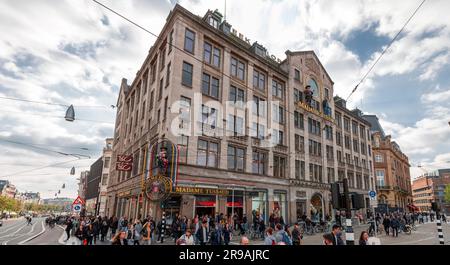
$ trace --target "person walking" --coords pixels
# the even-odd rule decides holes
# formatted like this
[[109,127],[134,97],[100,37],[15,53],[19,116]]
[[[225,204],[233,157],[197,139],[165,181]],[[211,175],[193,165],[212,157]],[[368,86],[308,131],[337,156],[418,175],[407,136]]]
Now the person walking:
[[66,226],[65,231],[67,235],[67,239],[66,237],[65,241],[68,241],[70,237],[70,233],[73,227],[72,218],[68,218],[66,222]]
[[206,220],[202,222],[202,224],[201,228],[199,228],[196,234],[197,241],[198,241],[200,245],[206,245],[209,241],[209,235],[207,229],[207,222]]
[[393,237],[398,237],[398,231],[400,224],[400,223],[397,217],[392,217],[392,219],[390,223],[390,225],[392,228],[393,233]]
[[92,245],[94,236],[94,233],[93,224],[91,223],[86,226],[85,227],[85,236],[87,240],[87,245]]
[[390,222],[389,218],[386,216],[385,215],[383,222],[383,227],[385,231],[387,236],[389,236]]
[[276,245],[276,239],[273,235],[273,229],[270,227],[269,227],[266,232],[266,236],[264,240],[264,245]]
[[283,242],[287,245],[292,245],[292,241],[291,239],[285,230],[284,230],[282,225],[280,224],[282,223],[278,223],[276,226],[276,232],[275,236],[277,243],[282,242]]
[[333,238],[333,245],[345,245],[344,242],[341,237],[341,227],[337,225],[333,225],[331,234]]
[[93,236],[93,243],[96,244],[98,238],[100,233],[100,222],[98,218],[96,218],[92,224]]
[[101,239],[100,237],[101,242],[104,242],[105,240],[105,238],[108,232],[109,228],[108,220],[105,218],[107,217],[103,218],[103,220],[101,224],[100,231],[101,229]]
[[295,223],[292,232],[292,239],[293,245],[301,245],[301,242],[302,236],[299,229],[299,224],[297,223]]
[[126,238],[127,236],[127,232],[124,230],[122,230],[114,236],[112,240],[112,245],[128,245],[128,242]]
[[359,239],[359,245],[368,245],[368,240],[369,236],[367,232],[366,231],[362,231]]
[[145,245],[151,245],[152,242],[151,237],[151,231],[150,222],[148,221],[145,223],[144,223],[142,231],[142,239]]
[[140,239],[141,241],[143,227],[139,219],[136,219],[134,224],[133,231],[133,245],[140,245]]
[[84,245],[84,239],[85,241],[84,234],[84,229],[82,225],[81,224],[75,233],[75,237],[79,240],[80,244],[80,245]]
[[111,217],[110,219],[110,223],[109,223],[111,231],[110,239],[112,239],[115,235],[118,228],[118,221],[116,217]]
[[229,245],[230,240],[231,242],[232,236],[232,235],[230,227],[228,223],[225,223],[225,224],[222,230],[224,244],[227,245]]

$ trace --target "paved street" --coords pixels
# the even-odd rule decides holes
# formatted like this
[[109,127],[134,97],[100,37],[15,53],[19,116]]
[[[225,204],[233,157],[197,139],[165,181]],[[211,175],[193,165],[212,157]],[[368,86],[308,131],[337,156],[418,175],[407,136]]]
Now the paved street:
[[[75,237],[71,237],[66,243],[66,237],[63,226],[56,225],[53,229],[45,226],[43,218],[37,218],[33,220],[32,225],[27,225],[24,218],[5,220],[4,225],[0,229],[0,245],[14,245],[18,244],[31,245],[78,245],[79,243]],[[386,236],[385,233],[378,235],[382,245],[438,245],[439,243],[437,236],[437,227],[436,223],[425,223],[417,226],[417,230],[413,231],[411,235],[400,233],[398,237]],[[305,236],[303,242],[304,245],[322,245],[322,234],[315,235]],[[450,224],[448,223],[442,225],[446,245],[450,244]],[[354,226],[355,236],[355,241],[357,241],[361,232],[368,229],[368,225]],[[163,245],[174,245],[173,239],[167,237]],[[239,244],[240,236],[234,236],[231,245]],[[263,244],[263,240],[255,240],[250,243],[258,246]],[[104,242],[97,241],[97,245],[109,245],[112,243],[108,240]]]
[[44,218],[36,218],[32,220],[32,225],[28,225],[23,217],[15,219],[5,220],[3,225],[0,229],[0,245],[10,245],[23,244],[28,240],[40,234],[45,230],[44,225]]

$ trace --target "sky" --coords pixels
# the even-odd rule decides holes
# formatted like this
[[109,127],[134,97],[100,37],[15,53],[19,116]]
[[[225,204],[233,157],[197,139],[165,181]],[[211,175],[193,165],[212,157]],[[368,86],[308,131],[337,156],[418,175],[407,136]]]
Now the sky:
[[[65,107],[0,99],[0,179],[8,179],[22,191],[39,191],[44,198],[53,197],[55,192],[61,188],[61,197],[75,197],[77,193],[77,179],[81,171],[86,170],[101,154],[106,138],[113,136],[115,110],[109,106],[116,104],[121,78],[127,78],[130,84],[156,38],[151,36],[89,0],[37,1],[0,1],[0,97],[13,97],[75,106],[77,120],[72,123],[64,121]],[[390,134],[411,161],[411,176],[417,177],[426,170],[450,167],[450,119],[450,22],[448,15],[450,0],[428,0],[346,105],[351,108],[358,107],[365,113],[377,115],[386,133]],[[421,1],[357,0],[332,1],[318,0],[271,0],[249,1],[227,0],[226,19],[232,26],[251,40],[263,44],[271,54],[283,59],[287,50],[314,50],[334,82],[335,95],[346,98],[384,48],[400,29]],[[124,1],[105,0],[100,1],[154,32],[159,34],[171,9],[178,3],[195,14],[203,16],[208,9],[224,11],[224,1],[180,0],[134,0]],[[92,159],[79,159],[8,142],[4,140],[36,144],[40,147],[73,154],[84,154]],[[69,174],[71,167],[76,167],[76,176]]]

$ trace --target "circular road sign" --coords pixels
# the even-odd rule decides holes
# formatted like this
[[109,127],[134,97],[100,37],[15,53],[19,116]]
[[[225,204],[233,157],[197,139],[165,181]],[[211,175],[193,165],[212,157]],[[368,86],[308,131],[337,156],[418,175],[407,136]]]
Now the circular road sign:
[[369,197],[374,198],[376,197],[376,191],[372,190],[370,191],[369,192]]

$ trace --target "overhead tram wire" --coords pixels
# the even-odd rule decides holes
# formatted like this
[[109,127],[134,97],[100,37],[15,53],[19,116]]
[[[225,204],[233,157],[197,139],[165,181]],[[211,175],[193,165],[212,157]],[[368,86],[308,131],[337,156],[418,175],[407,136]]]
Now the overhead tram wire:
[[409,23],[419,10],[426,1],[427,0],[423,0],[421,3],[415,10],[400,30],[382,52],[363,77],[351,92],[347,98],[346,101],[350,100],[349,99],[358,88],[359,86],[367,77],[381,59],[388,49],[389,49]]
[[11,177],[9,176],[19,175],[33,171],[40,170],[40,169],[49,168],[64,164],[81,160],[94,160],[91,158],[76,158],[78,159],[74,159],[57,163],[47,165],[31,169],[17,172],[0,176],[0,178]]
[[[96,0],[91,0],[95,3],[101,6],[111,12],[127,21],[133,25],[144,31],[157,38],[155,42],[162,38],[161,37],[128,18],[114,10],[104,4],[99,2]],[[188,56],[201,63],[203,63],[202,59],[200,59],[196,57],[192,54],[188,52],[183,49],[178,47],[174,44],[169,42],[166,43],[175,49],[178,50]],[[257,91],[257,90],[249,86],[245,85],[240,86],[244,87],[249,90],[253,91]],[[222,75],[231,79],[234,78],[222,71]],[[292,112],[285,109],[285,112],[294,116],[295,114]],[[286,93],[286,88],[285,91]]]
[[75,154],[62,152],[45,148],[36,146],[32,144],[25,143],[16,141],[8,140],[0,138],[0,141],[6,142],[19,145],[28,146],[36,149],[45,151],[55,153],[66,156],[75,156],[73,157],[85,156],[89,158],[91,157],[86,155],[80,154]]
[[[70,105],[59,103],[47,102],[31,100],[18,98],[8,97],[0,96],[0,99],[10,100],[15,101],[19,101],[31,103],[41,104],[59,106],[68,108]],[[115,107],[115,105],[108,106],[98,105],[86,105],[84,106],[74,105],[74,107],[81,108],[107,108],[109,109]]]
[[[42,114],[34,113],[27,113],[15,111],[4,110],[0,110],[1,112],[18,113],[16,114],[29,115],[40,116],[53,118],[57,118],[59,119],[64,118],[63,116],[51,115]],[[80,121],[90,122],[99,123],[111,124],[113,125],[116,123],[112,122],[102,121],[97,120],[83,119],[78,118],[75,120]]]

